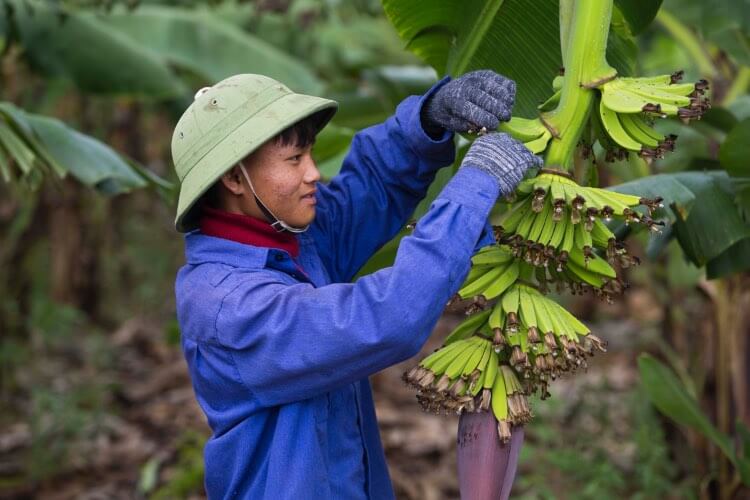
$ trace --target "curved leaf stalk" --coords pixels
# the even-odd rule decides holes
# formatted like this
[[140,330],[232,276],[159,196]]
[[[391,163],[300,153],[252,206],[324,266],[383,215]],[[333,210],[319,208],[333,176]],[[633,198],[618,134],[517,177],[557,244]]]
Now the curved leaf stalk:
[[695,33],[682,23],[672,14],[662,8],[658,12],[655,19],[688,53],[699,69],[701,76],[711,78],[715,77],[717,71],[709,55],[704,48],[704,46]]
[[[594,87],[616,76],[616,70],[606,62],[606,48],[612,9],[612,0],[577,0],[571,9],[569,2],[561,2],[561,39],[564,44],[563,60],[565,72],[560,102],[554,111],[542,115],[542,119],[550,131],[553,137],[549,145],[546,160],[547,167],[567,170],[571,168],[573,153],[583,130],[594,101]],[[569,18],[570,28],[566,31],[562,26],[562,21]]]

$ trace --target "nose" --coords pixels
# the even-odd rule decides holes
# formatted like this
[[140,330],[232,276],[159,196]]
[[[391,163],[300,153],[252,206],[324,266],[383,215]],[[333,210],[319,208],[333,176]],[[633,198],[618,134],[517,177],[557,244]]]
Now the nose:
[[307,169],[306,170],[304,179],[306,183],[312,183],[316,182],[320,180],[321,176],[320,172],[311,155],[308,155]]

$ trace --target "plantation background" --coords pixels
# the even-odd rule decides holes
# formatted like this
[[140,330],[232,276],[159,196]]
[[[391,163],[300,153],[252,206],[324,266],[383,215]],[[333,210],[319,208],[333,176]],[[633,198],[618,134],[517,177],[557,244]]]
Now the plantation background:
[[[354,131],[386,119],[403,97],[426,90],[439,76],[406,48],[376,0],[266,0],[251,2],[147,1],[130,12],[127,2],[72,1],[47,3],[2,0],[0,31],[4,39],[1,65],[0,196],[0,498],[202,498],[202,445],[210,431],[194,399],[180,350],[172,281],[183,260],[182,237],[172,229],[175,180],[169,150],[172,128],[197,89],[236,72],[258,72],[279,78],[295,90],[332,97],[340,102],[339,112],[314,152],[325,178],[335,175]],[[562,296],[566,306],[609,343],[609,352],[593,357],[587,372],[551,384],[552,399],[532,402],[536,418],[529,424],[512,498],[536,499],[669,498],[748,498],[750,491],[716,445],[716,431],[735,444],[739,458],[750,456],[749,357],[749,228],[721,251],[733,252],[721,272],[696,266],[682,240],[650,239],[643,233],[629,238],[628,246],[644,263],[627,274],[632,287],[611,306],[590,296]],[[725,171],[737,180],[738,225],[747,226],[750,131],[750,54],[748,8],[743,2],[665,1],[655,20],[630,31],[636,74],[652,75],[685,69],[685,82],[707,77],[712,84],[713,115],[689,128],[678,125],[677,151],[649,165],[605,164],[597,174],[603,187],[659,173]],[[397,497],[407,499],[458,499],[455,456],[457,417],[423,414],[399,376],[440,343],[462,317],[448,309],[420,357],[373,376],[378,418]],[[37,130],[53,130],[43,117],[55,117],[71,127],[60,133],[69,140],[62,167],[70,173],[62,180],[44,159],[25,169],[26,162],[9,147],[8,131],[18,127],[20,108]],[[653,406],[638,365],[639,354],[651,353],[673,372],[673,410],[684,415],[678,424],[668,409]],[[732,217],[700,198],[702,228],[724,227]],[[686,409],[697,409],[719,430],[707,428],[699,417],[684,417]],[[367,267],[383,266],[394,243]],[[101,142],[73,134],[72,128]]]

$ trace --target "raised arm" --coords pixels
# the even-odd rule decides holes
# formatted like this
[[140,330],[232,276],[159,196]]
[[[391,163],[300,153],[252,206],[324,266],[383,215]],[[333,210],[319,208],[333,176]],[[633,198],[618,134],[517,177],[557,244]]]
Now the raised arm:
[[[509,120],[515,97],[515,82],[489,70],[479,70],[465,74],[454,80],[446,77],[431,88],[425,95],[409,97],[398,106],[395,115],[382,124],[364,130],[355,136],[350,153],[345,160],[341,172],[330,184],[319,189],[319,213],[313,228],[321,256],[335,281],[349,281],[376,250],[395,235],[425,195],[437,169],[453,162],[454,154],[452,132],[483,131],[495,130],[501,121]],[[485,232],[492,230],[487,223]]]
[[452,133],[442,130],[435,140],[426,134],[420,122],[420,112],[425,102],[451,79],[447,77],[434,85],[424,96],[410,96],[400,103],[394,115],[382,123],[362,130],[354,136],[349,153],[345,158],[340,173],[326,185],[320,184],[317,190],[317,214],[310,231],[316,242],[320,255],[334,282],[348,282],[368,259],[384,244],[396,235],[424,197],[439,168],[449,165],[454,161],[455,151]]

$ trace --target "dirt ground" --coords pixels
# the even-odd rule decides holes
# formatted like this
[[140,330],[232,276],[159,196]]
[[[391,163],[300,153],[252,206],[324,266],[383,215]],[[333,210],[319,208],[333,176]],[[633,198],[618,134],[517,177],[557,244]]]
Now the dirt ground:
[[[23,420],[0,428],[0,498],[75,499],[134,499],[147,497],[142,491],[154,491],[171,480],[181,481],[178,475],[200,463],[200,443],[209,433],[204,417],[195,400],[179,347],[164,343],[164,326],[136,317],[121,325],[107,340],[113,356],[104,373],[76,373],[75,365],[52,367],[48,369],[70,370],[60,380],[74,380],[87,377],[108,377],[112,385],[106,395],[108,409],[94,421],[81,421],[89,428],[79,429],[64,464],[58,464],[55,476],[33,482],[14,483],[11,479],[22,475],[30,447],[41,445],[32,443],[31,425]],[[400,375],[425,355],[438,347],[442,340],[461,319],[461,315],[445,313],[419,357],[392,367],[372,377],[378,419],[392,479],[398,498],[403,499],[437,500],[458,498],[455,445],[458,417],[427,414],[422,412],[417,404],[414,391],[403,384]],[[618,360],[618,356],[608,353],[606,373],[615,383],[626,386],[633,383],[634,373]],[[555,392],[572,401],[581,378],[576,376],[575,381],[558,381]],[[35,451],[44,455],[46,446],[54,447],[54,437]],[[185,445],[192,438],[193,451],[186,456]],[[602,372],[593,367],[586,376],[597,377]],[[193,494],[188,498],[203,498],[202,494]],[[54,411],[45,418],[55,419]],[[522,466],[518,476],[525,474]]]

